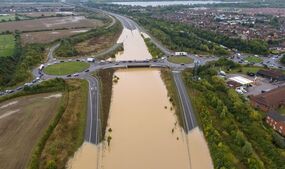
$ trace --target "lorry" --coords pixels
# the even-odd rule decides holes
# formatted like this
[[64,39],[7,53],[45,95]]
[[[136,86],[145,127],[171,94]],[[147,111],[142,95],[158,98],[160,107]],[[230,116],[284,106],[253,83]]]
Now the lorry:
[[94,62],[96,60],[93,58],[87,58],[87,62]]

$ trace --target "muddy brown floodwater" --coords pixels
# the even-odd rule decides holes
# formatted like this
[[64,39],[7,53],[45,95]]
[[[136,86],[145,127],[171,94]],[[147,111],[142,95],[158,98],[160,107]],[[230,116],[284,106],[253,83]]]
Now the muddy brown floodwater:
[[[106,134],[105,141],[98,145],[93,146],[88,143],[84,143],[82,147],[77,151],[73,159],[68,162],[68,168],[77,169],[85,168],[86,169],[163,169],[200,169],[202,166],[205,169],[211,168],[211,161],[205,140],[202,135],[196,132],[187,136],[179,125],[173,108],[167,95],[167,90],[161,78],[159,69],[153,69],[139,68],[137,69],[123,69],[115,71],[115,75],[119,77],[118,82],[114,84],[110,112]],[[138,30],[132,31],[125,29],[117,42],[124,42],[124,51],[116,55],[116,60],[142,60],[151,58],[146,46]],[[196,156],[194,155],[200,151],[199,147],[203,147],[203,152]],[[194,163],[195,167],[190,167],[192,160],[198,161]],[[204,161],[210,165],[196,165],[201,162],[204,163]],[[189,150],[189,146],[194,147],[192,151]]]
[[[111,136],[110,146],[105,142],[103,156],[101,162],[101,168],[108,169],[159,169],[157,168],[170,169],[176,168],[185,169],[189,168],[189,161],[187,149],[181,128],[178,125],[176,116],[167,96],[167,91],[160,76],[160,71],[157,69],[132,69],[128,70],[120,70],[115,73],[120,79],[114,86],[109,120],[109,125],[107,128],[106,139]],[[112,132],[108,131],[111,127]]]
[[143,38],[141,37],[141,33],[137,29],[132,31],[128,29],[123,29],[123,31],[121,35],[118,40],[118,43],[123,43],[124,49],[124,51],[123,52],[119,52],[116,56],[116,60],[140,60],[151,59],[151,55],[148,51],[147,47],[144,42]]

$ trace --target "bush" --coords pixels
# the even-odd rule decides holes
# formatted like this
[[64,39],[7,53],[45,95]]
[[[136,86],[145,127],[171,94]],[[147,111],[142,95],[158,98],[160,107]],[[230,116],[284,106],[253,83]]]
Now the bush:
[[284,149],[285,149],[285,141],[284,137],[283,137],[277,133],[275,132],[273,132],[273,143],[276,144],[279,148]]

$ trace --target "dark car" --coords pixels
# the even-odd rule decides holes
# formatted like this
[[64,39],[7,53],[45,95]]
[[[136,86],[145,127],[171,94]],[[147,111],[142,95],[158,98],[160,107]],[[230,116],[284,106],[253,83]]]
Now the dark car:
[[78,62],[81,60],[77,59],[75,60]]
[[19,90],[23,89],[23,87],[19,87],[15,90]]
[[247,72],[247,75],[250,76],[255,76],[255,73],[251,72]]
[[88,69],[86,70],[85,71],[85,72],[89,72],[91,70]]
[[65,61],[61,60],[60,63],[61,61],[61,63]]
[[70,74],[65,77],[71,77],[73,75]]

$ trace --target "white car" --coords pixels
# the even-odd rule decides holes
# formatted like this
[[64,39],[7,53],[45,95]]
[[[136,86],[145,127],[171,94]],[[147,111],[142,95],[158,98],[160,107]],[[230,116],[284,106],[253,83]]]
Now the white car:
[[79,76],[79,73],[76,73],[72,75],[75,77]]

